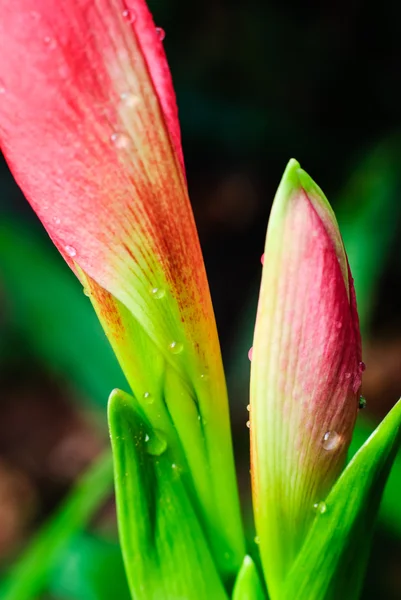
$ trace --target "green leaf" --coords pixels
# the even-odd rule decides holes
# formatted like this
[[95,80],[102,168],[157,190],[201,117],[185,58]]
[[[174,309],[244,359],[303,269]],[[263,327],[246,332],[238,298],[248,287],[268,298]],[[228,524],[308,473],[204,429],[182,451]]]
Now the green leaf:
[[88,522],[112,490],[113,477],[112,460],[111,454],[107,451],[90,469],[74,487],[61,507],[45,526],[40,531],[22,556],[13,567],[6,580],[1,587],[0,592],[1,600],[29,600],[36,597],[46,586],[50,573],[60,556],[70,541]]
[[[390,475],[386,484],[380,508],[379,515],[380,525],[385,526],[391,531],[392,535],[396,534],[401,538],[401,512],[400,501],[401,479],[401,453],[399,450],[394,460]],[[375,424],[362,415],[357,422],[349,452],[351,458],[365,442],[375,429]]]
[[263,589],[258,572],[252,558],[247,554],[244,559],[236,580],[233,591],[232,600],[266,600],[266,596]]
[[282,594],[278,595],[281,600],[336,600],[343,598],[353,600],[359,597],[367,563],[374,526],[384,488],[401,439],[401,402],[400,400],[350,462],[324,502],[321,506],[304,544],[289,574]]
[[210,598],[214,600],[227,600],[227,596],[185,487],[186,474],[184,469],[172,462],[170,451],[161,433],[152,430],[135,399],[115,389],[109,399],[109,423],[114,459],[117,510],[120,538],[127,576],[132,595],[135,600],[176,600],[180,598],[191,600]]

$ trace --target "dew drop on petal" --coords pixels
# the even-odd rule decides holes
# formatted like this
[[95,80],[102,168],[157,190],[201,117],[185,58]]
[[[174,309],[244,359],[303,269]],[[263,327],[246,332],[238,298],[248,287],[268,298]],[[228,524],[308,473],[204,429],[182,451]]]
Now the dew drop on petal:
[[201,381],[204,382],[208,381],[209,379],[209,375],[206,373],[201,373],[200,376]]
[[345,379],[349,379],[351,378],[351,374],[352,373],[348,372],[346,373],[345,374]]
[[167,446],[167,442],[162,432],[158,430],[154,430],[150,436],[148,435],[145,436],[146,450],[149,455],[156,456],[160,456],[166,450]]
[[328,451],[332,451],[338,449],[341,444],[342,440],[341,436],[336,432],[334,431],[329,431],[324,434],[322,444],[324,449]]
[[88,297],[90,296],[90,293],[88,289],[84,287],[83,290],[84,295]]
[[325,502],[323,501],[316,503],[313,506],[314,509],[316,513],[320,514],[324,514],[327,510],[327,506]]
[[261,256],[260,261],[263,266],[264,264],[264,256],[265,258],[264,252]]
[[165,38],[165,34],[166,36],[164,29],[163,29],[160,27],[156,27],[156,33],[160,41],[163,41]]
[[59,225],[61,222],[60,218],[56,217],[53,217],[52,220],[55,225]]
[[136,15],[134,11],[127,9],[125,9],[122,14],[125,20],[129,23],[134,23],[136,20]]
[[246,427],[250,429],[251,425],[251,424],[249,419],[246,423]]
[[249,413],[250,411],[250,404],[248,404],[246,408]]
[[164,297],[166,292],[164,292],[166,291],[162,288],[155,287],[151,289],[151,293],[154,299],[160,299]]
[[367,403],[365,398],[363,397],[365,396],[360,396],[359,399],[359,403],[358,405],[359,409],[363,409],[366,408]]
[[255,544],[259,545],[260,543],[260,541],[259,536],[255,536],[254,539]]
[[342,327],[342,323],[341,321],[337,321],[335,325],[337,329],[341,329]]
[[174,341],[169,344],[169,350],[174,354],[179,354],[182,352],[183,348],[183,344],[179,342],[175,341]]
[[360,362],[359,363],[359,367],[361,372],[364,372],[366,370],[366,366],[364,362],[362,361]]
[[252,361],[253,351],[253,347],[251,347],[248,352],[248,358],[251,362]]
[[140,101],[139,97],[134,94],[130,92],[123,92],[120,97],[124,105],[131,108],[136,106],[138,105]]
[[111,136],[111,140],[115,147],[119,149],[125,149],[129,147],[130,145],[130,139],[126,134],[119,132],[114,132]]
[[76,250],[73,246],[67,245],[66,245],[64,249],[68,256],[69,256],[72,258],[76,256]]
[[43,40],[44,42],[44,43],[49,50],[53,50],[56,48],[56,44],[57,45],[55,40],[49,36],[45,36]]

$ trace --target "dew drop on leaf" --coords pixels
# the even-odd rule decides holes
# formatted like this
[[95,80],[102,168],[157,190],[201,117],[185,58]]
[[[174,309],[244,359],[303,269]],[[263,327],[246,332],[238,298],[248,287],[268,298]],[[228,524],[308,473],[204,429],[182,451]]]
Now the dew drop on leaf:
[[167,442],[162,432],[158,430],[154,430],[150,436],[146,434],[145,438],[146,446],[146,450],[149,455],[155,456],[159,456],[164,453],[167,447]]
[[182,352],[183,348],[183,344],[179,342],[175,341],[174,341],[169,344],[169,350],[174,354],[179,354]]
[[325,502],[323,501],[316,503],[313,506],[314,509],[316,513],[320,514],[324,514],[327,510],[327,506]]
[[151,291],[152,296],[156,299],[160,299],[164,297],[166,292],[165,291],[163,288],[154,287]]
[[154,399],[151,393],[149,392],[145,392],[143,395],[144,400],[148,403],[146,404],[152,404],[154,401]]
[[332,451],[338,449],[341,444],[342,439],[341,437],[337,432],[333,431],[329,431],[324,434],[322,444],[324,449],[328,451]]

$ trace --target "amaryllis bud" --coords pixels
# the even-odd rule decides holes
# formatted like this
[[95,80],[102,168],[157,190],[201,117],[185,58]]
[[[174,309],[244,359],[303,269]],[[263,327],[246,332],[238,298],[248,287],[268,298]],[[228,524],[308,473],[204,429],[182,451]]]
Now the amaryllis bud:
[[361,345],[353,282],[335,216],[324,195],[295,160],[291,160],[280,184],[271,213],[266,240],[262,280],[254,338],[251,372],[251,446],[255,518],[263,566],[271,596],[274,600],[316,514],[325,511],[324,499],[342,469],[357,415],[363,365],[361,361]]

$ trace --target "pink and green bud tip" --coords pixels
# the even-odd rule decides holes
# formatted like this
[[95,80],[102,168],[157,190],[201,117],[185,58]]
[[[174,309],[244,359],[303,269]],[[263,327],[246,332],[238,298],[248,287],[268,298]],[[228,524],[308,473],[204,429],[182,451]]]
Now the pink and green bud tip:
[[278,592],[317,513],[325,511],[324,499],[343,468],[358,410],[363,364],[361,360],[361,344],[354,289],[346,255],[334,213],[322,192],[295,160],[290,160],[275,197],[267,232],[262,280],[252,352],[250,422],[253,495],[257,533],[263,566],[272,599],[278,598]]

